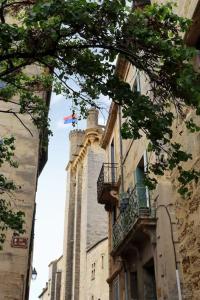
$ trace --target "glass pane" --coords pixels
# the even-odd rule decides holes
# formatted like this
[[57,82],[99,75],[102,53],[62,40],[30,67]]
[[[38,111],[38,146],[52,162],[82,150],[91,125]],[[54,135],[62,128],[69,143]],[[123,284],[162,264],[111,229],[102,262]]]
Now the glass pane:
[[144,169],[141,167],[137,167],[136,170],[136,186],[137,196],[139,201],[140,207],[147,207],[147,203],[146,186],[144,184]]

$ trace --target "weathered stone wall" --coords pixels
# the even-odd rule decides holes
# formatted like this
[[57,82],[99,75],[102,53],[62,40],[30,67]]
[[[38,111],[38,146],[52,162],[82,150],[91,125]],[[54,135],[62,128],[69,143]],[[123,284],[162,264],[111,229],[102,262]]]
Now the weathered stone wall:
[[63,275],[64,271],[64,265],[63,256],[61,256],[57,261],[56,279],[56,288],[55,293],[56,291],[56,296],[55,300],[59,300],[63,299],[63,295],[64,291],[62,283],[62,278],[64,274]]
[[73,293],[76,294],[77,300],[79,296],[80,272],[80,253],[81,233],[81,214],[82,200],[81,202],[82,196],[82,184],[83,168],[81,164],[77,166],[76,179],[76,198],[75,217],[74,215],[75,220],[74,237],[74,251],[73,256],[74,256],[73,277],[73,285],[72,290],[73,288]]
[[87,253],[87,271],[88,269],[86,276],[87,276],[86,281],[87,290],[86,291],[86,298],[84,299],[92,299],[92,295],[95,299],[108,300],[109,298],[109,287],[106,281],[108,277],[108,239],[104,239],[95,246],[88,250]]
[[[191,195],[190,199],[183,199],[176,192],[179,187],[179,183],[177,180],[177,174],[175,170],[170,176],[172,186],[175,192],[173,197],[174,205],[174,211],[176,215],[177,229],[175,234],[178,239],[177,250],[180,263],[180,269],[182,277],[183,299],[189,300],[192,299],[198,299],[200,292],[199,278],[200,274],[200,267],[199,263],[200,259],[200,220],[199,216],[200,210],[200,200],[199,202],[200,188],[199,183],[195,184],[195,183],[190,184],[190,189]],[[193,159],[183,165],[186,170],[191,168],[200,169],[200,138],[199,134],[192,134],[188,132],[183,124],[179,122],[178,125],[176,123],[177,131],[174,138],[178,142],[183,143],[184,149],[193,155]],[[192,110],[187,112],[186,120],[192,117],[200,124],[200,120],[194,117]],[[181,135],[177,133],[181,132]]]
[[[199,1],[200,0],[176,0],[173,2],[177,5],[174,8],[174,10],[178,15],[189,18],[192,18],[193,15]],[[155,3],[165,3],[168,1],[164,0],[153,0],[150,2]]]
[[[177,242],[176,247],[178,260],[181,264],[178,264],[180,272],[182,284],[182,295],[184,300],[195,300],[199,299],[200,291],[200,286],[199,282],[200,274],[200,217],[199,219],[200,211],[200,188],[199,184],[191,184],[190,188],[191,194],[191,199],[184,199],[180,197],[176,191],[179,187],[179,184],[177,180],[177,174],[175,171],[170,174],[169,175],[172,187],[174,191],[172,199],[173,208],[173,212],[175,215],[176,226],[174,226],[174,236]],[[174,140],[181,143],[184,147],[184,149],[193,155],[193,159],[184,165],[185,169],[194,168],[199,171],[200,167],[200,136],[198,133],[192,134],[188,132],[183,123],[179,119],[174,126]],[[177,0],[178,7],[174,9],[179,15],[191,18],[195,18],[194,26],[200,18],[199,8],[200,2],[199,0]],[[186,36],[190,44],[200,36],[200,27],[196,25]],[[200,119],[195,117],[193,111],[187,110],[185,119],[188,120],[192,118],[200,125]]]
[[[21,188],[8,199],[11,203],[12,209],[20,210],[25,213],[25,227],[26,232],[21,237],[27,238],[27,248],[15,248],[11,246],[12,237],[12,233],[8,232],[4,246],[2,251],[0,251],[0,291],[1,299],[17,299],[21,300],[24,299],[25,293],[27,274],[30,265],[29,256],[29,251],[33,221],[33,217],[35,206],[35,195],[38,170],[39,150],[39,137],[38,130],[33,125],[29,117],[24,115],[20,117],[24,123],[30,130],[32,132],[33,136],[28,132],[14,115],[2,113],[0,115],[0,134],[1,138],[13,135],[16,139],[15,146],[16,144],[15,158],[19,165],[17,169],[4,165],[1,170],[8,179],[12,179]],[[1,103],[1,108],[6,110],[11,108],[10,104],[8,105]],[[16,110],[13,105],[13,110]]]
[[88,149],[87,162],[87,187],[86,185],[88,198],[87,201],[87,240],[86,249],[89,249],[93,245],[103,238],[107,236],[107,215],[102,206],[97,203],[97,181],[102,165],[104,161],[104,150],[101,149],[97,143],[93,143]]
[[[93,141],[87,148],[87,152],[83,164],[83,170],[82,193],[82,198],[81,221],[81,232],[80,255],[80,294],[78,299],[86,300],[87,285],[86,278],[87,271],[88,269],[86,252],[89,248],[107,235],[107,215],[102,206],[97,203],[97,182],[98,176],[100,172],[101,167],[104,161],[104,152],[99,145],[99,141]],[[106,283],[107,282],[102,282],[102,288]]]
[[64,245],[64,253],[63,253],[65,264],[64,278],[65,294],[65,298],[63,299],[71,299],[72,295],[73,270],[74,258],[73,259],[74,239],[74,225],[75,219],[74,221],[75,207],[75,175],[70,170],[70,182],[69,197],[68,199],[69,203],[67,204],[68,208],[67,215],[66,214],[67,222],[67,229],[64,230],[64,234],[68,235],[67,236],[66,241],[66,245]]

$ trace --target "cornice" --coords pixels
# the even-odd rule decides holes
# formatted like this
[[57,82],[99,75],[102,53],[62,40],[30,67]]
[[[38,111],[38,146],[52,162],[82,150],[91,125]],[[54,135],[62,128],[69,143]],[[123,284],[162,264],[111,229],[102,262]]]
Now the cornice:
[[110,140],[110,138],[112,134],[115,123],[117,118],[118,106],[116,103],[112,102],[109,110],[109,114],[105,129],[104,133],[101,140],[100,144],[103,149],[107,149],[106,148]]

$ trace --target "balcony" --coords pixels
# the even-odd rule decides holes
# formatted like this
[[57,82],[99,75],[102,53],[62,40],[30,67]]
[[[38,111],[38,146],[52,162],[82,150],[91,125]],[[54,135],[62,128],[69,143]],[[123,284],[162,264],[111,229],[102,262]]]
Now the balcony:
[[[141,242],[145,235],[146,230],[152,228],[154,229],[156,224],[155,213],[155,209],[149,207],[148,202],[148,195],[144,196],[146,187],[143,187],[143,190],[139,190],[135,187],[131,193],[126,193],[126,196],[122,198],[121,203],[120,209],[120,213],[113,226],[112,237],[112,250],[111,255],[120,255],[123,251],[127,250],[129,243],[130,245],[133,241],[137,242]],[[142,194],[143,196],[142,200],[141,198]]]
[[116,206],[118,191],[119,187],[118,168],[118,167],[116,163],[104,163],[101,169],[97,183],[97,197],[98,203],[106,205],[105,206],[105,208],[108,212],[115,204]]

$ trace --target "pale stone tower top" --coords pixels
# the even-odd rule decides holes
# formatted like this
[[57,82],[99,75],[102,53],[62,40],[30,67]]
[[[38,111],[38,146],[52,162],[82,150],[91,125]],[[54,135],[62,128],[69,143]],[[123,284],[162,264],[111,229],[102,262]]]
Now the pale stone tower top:
[[99,111],[97,109],[93,108],[92,108],[88,110],[87,125],[87,129],[94,128],[98,127],[98,117]]
[[83,130],[79,130],[75,129],[75,130],[70,131],[69,137],[70,143],[70,159],[68,160],[72,161],[79,152],[80,151],[80,147],[84,139],[85,135],[85,131]]
[[[85,136],[85,130],[80,130],[77,129],[70,131],[69,135],[70,145],[70,161],[73,161],[74,159],[78,154],[80,150],[80,148],[84,140]],[[98,116],[99,112],[97,109],[93,108],[92,108],[88,110],[87,123],[87,130],[90,129],[99,128],[98,121]]]

